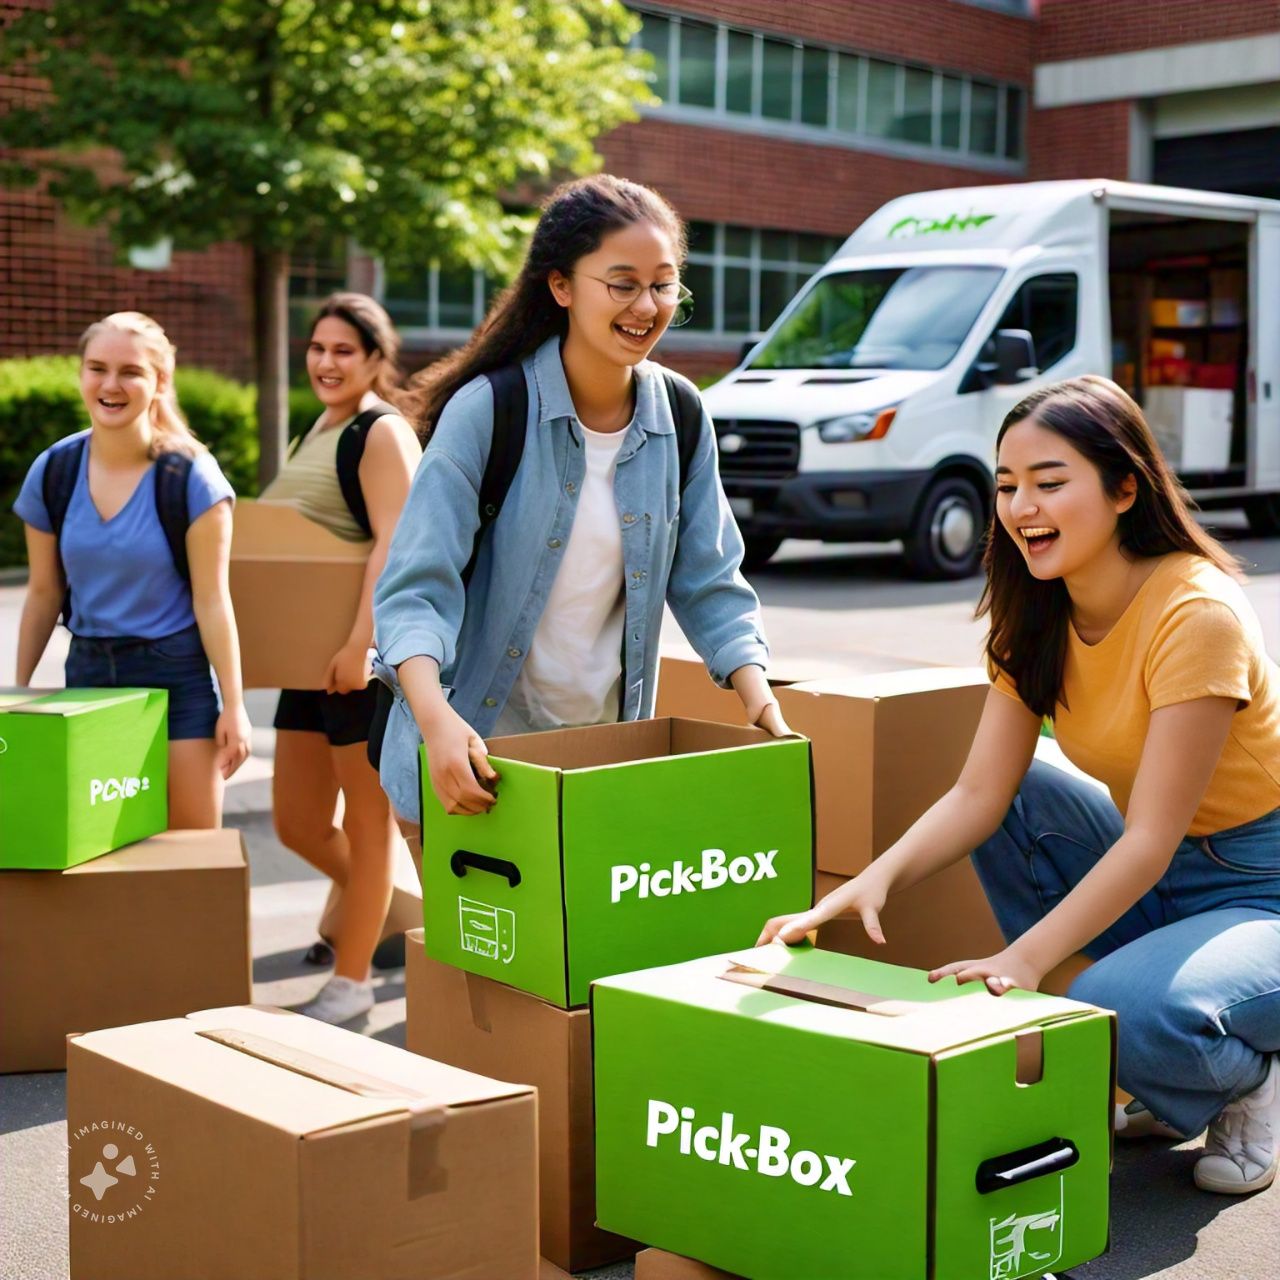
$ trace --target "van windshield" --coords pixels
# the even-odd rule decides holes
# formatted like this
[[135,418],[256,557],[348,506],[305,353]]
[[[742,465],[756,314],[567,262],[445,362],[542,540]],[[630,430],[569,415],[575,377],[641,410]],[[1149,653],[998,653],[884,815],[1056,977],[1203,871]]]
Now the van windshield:
[[858,368],[932,370],[945,366],[954,356],[1003,272],[998,267],[919,266],[837,272],[819,278],[757,352],[749,367],[757,369],[819,368]]

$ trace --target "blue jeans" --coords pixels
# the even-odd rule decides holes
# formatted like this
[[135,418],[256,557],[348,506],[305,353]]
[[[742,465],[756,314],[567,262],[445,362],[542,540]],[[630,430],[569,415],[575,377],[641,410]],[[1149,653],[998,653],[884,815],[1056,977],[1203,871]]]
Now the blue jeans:
[[[1265,1078],[1272,1054],[1280,1052],[1280,811],[1276,810],[1247,824],[1208,836],[1184,838],[1159,883],[1083,949],[1095,963],[1075,979],[1068,992],[1072,998],[1116,1011],[1119,1023],[1118,1083],[1174,1128],[1187,1135],[1198,1134],[1229,1102],[1257,1088]],[[972,861],[1007,942],[1014,941],[1058,904],[1123,834],[1123,820],[1106,793],[1050,765],[1034,761],[1000,829],[973,852]]]
[[67,687],[158,688],[168,691],[168,740],[213,739],[222,702],[196,625],[155,640],[130,637],[95,637],[73,636],[65,666]]

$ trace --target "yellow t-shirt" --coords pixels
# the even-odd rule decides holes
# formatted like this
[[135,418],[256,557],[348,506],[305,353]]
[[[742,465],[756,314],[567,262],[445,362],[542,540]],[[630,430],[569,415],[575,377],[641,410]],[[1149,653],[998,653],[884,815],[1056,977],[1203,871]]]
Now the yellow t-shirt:
[[[1180,551],[1166,555],[1144,583],[1112,630],[1097,644],[1086,645],[1069,625],[1062,698],[1053,724],[1057,741],[1071,762],[1106,785],[1117,808],[1124,815],[1134,786],[1152,710],[1208,696],[1235,698],[1238,705],[1226,745],[1194,817],[1189,835],[1209,835],[1246,823],[1280,807],[1280,669],[1265,653],[1260,625],[1239,584],[1205,558]],[[994,687],[1015,698],[1017,688],[1004,672],[997,671]]]
[[355,520],[343,495],[337,472],[337,447],[342,433],[352,418],[341,424],[320,430],[314,428],[301,441],[275,479],[264,489],[259,498],[261,502],[292,505],[308,518],[345,540],[356,542],[367,541],[368,535]]

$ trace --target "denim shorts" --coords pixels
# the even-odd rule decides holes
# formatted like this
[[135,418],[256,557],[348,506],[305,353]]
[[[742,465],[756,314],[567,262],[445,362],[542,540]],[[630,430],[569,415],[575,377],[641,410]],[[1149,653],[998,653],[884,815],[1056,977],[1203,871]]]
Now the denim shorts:
[[132,637],[91,637],[73,636],[65,667],[67,687],[120,688],[154,688],[168,691],[168,740],[213,739],[221,705],[221,699],[196,625],[155,640]]

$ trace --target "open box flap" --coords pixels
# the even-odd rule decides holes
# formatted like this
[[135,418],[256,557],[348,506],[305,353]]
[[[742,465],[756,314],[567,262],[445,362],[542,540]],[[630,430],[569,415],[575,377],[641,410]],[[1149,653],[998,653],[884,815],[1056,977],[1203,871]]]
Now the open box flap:
[[265,559],[273,560],[312,559],[363,561],[367,559],[372,545],[371,540],[351,541],[341,538],[305,516],[289,504],[241,499],[234,508],[231,553],[232,560]]
[[622,988],[656,998],[767,1019],[807,1031],[916,1052],[932,1054],[989,1037],[1096,1013],[1093,1007],[1062,998],[1015,990],[997,999],[980,982],[958,987],[950,980],[931,985],[923,972],[817,949],[774,945],[601,980],[595,986]]
[[234,1006],[194,1013],[183,1018],[87,1033],[74,1039],[73,1044],[298,1137],[390,1115],[408,1114],[412,1122],[430,1124],[442,1110],[530,1093],[529,1087],[498,1082],[441,1064],[303,1016],[264,1006]]
[[989,683],[988,673],[981,667],[956,668],[923,666],[843,677],[804,681],[790,686],[790,693],[877,699],[959,688]]

